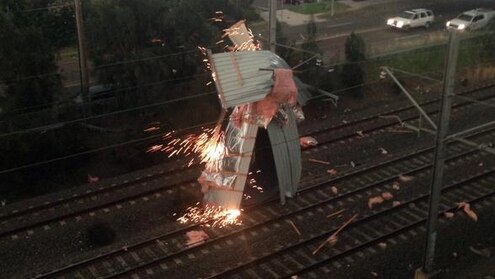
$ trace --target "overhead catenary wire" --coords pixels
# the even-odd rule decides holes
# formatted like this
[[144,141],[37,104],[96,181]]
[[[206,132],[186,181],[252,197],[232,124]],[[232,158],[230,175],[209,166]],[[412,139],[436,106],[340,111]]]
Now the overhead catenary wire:
[[[335,90],[331,92],[329,92],[333,94],[342,92],[355,88],[362,86],[370,85],[378,83],[381,80],[374,80],[370,82],[363,83],[349,87],[344,88]],[[59,126],[57,122],[52,124],[23,130],[17,131],[12,132],[12,134],[16,134],[23,133],[22,131],[28,130],[32,130],[36,131],[40,130],[41,127],[53,127],[54,125]],[[155,84],[157,83],[150,83],[148,84],[147,84],[135,87],[132,87],[117,89],[115,91],[125,90],[134,88],[138,88]],[[319,98],[323,96],[323,95],[312,96],[311,100]],[[0,137],[4,137],[6,135],[5,134],[1,135],[0,136]],[[181,78],[177,79],[171,79],[174,80],[180,80]],[[98,116],[94,116],[94,117],[99,118],[100,116],[96,115]],[[205,74],[200,74],[197,76],[203,75],[207,75]],[[131,110],[135,110],[132,107]],[[127,110],[121,110],[125,112]],[[18,115],[16,116],[21,116],[22,118],[22,115]],[[113,114],[114,113],[110,113],[109,115]],[[161,81],[163,82],[167,81],[166,79],[165,81]],[[408,72],[408,74],[412,74],[410,73]],[[198,95],[201,96],[201,94]]]
[[[137,143],[145,141],[162,137],[170,132],[166,132],[156,135],[135,139],[121,143],[106,146],[82,152],[76,153],[70,155],[59,157],[44,161],[33,163],[2,170],[1,169],[0,174],[4,174],[43,165],[67,159],[73,158],[98,152],[130,144]],[[173,132],[182,132],[216,124],[216,121],[212,121],[210,122],[206,122],[180,129]],[[278,143],[274,146],[289,143],[295,141],[300,141],[299,137],[292,139],[288,139],[280,143]],[[356,86],[363,86],[371,83],[364,83]],[[380,116],[386,118],[389,116]],[[264,148],[260,148],[263,150],[269,147]],[[233,118],[227,118],[231,120]],[[377,81],[371,82],[376,83]],[[351,89],[351,87],[346,89]]]
[[[193,49],[186,51],[173,53],[165,55],[132,60],[122,61],[113,63],[105,64],[96,67],[90,68],[93,69],[104,68],[113,66],[118,65],[124,65],[124,64],[140,62],[144,61],[158,59],[178,55],[192,53],[197,51],[197,49]],[[363,60],[350,62],[342,62],[330,64],[326,65],[326,67],[333,67],[346,64],[354,64],[369,63],[373,63],[375,59],[385,59],[385,56],[381,56],[377,57],[374,57]],[[26,108],[19,109],[12,112],[20,111],[24,111],[32,108],[36,108],[46,106],[50,104],[64,104],[59,102],[52,102],[54,103],[40,104],[42,105],[33,106]],[[413,49],[401,50],[401,52],[405,52],[414,50],[431,49],[428,51],[437,51],[431,48],[434,46],[424,46],[426,47],[417,48]],[[44,74],[40,75],[34,75],[29,77],[19,78],[18,81],[31,78],[38,78],[51,75],[52,74]],[[53,75],[59,75],[58,71],[57,73],[53,73]],[[0,82],[9,82],[4,80]],[[284,45],[282,47],[290,47]],[[294,48],[292,48],[298,50],[300,49]]]
[[48,164],[63,160],[77,157],[94,153],[126,145],[156,138],[162,137],[164,135],[154,135],[144,138],[136,139],[125,142],[102,147],[82,152],[76,153],[69,155],[55,158],[43,161],[28,164],[8,169],[0,170],[0,174],[4,174],[29,168]]
[[[91,116],[90,117],[80,118],[64,122],[58,122],[47,125],[40,126],[16,131],[8,133],[0,134],[0,138],[14,135],[27,133],[34,132],[53,127],[60,127],[68,124],[72,124],[84,121],[98,119],[107,116],[111,116],[127,112],[168,104],[188,99],[212,95],[218,92],[214,91],[209,91],[211,92],[197,94],[189,96],[152,104],[149,104],[137,107],[121,110],[116,111],[108,113]],[[376,84],[381,82],[381,79],[376,79],[370,81],[347,87],[331,91],[330,94],[335,94],[343,92],[360,87],[365,86]],[[309,99],[312,100],[327,96],[322,94],[317,94]]]
[[156,56],[144,58],[129,60],[128,60],[106,64],[99,65],[97,66],[87,68],[89,69],[98,69],[105,68],[113,66],[118,66],[126,64],[141,62],[157,59],[165,58],[175,56],[187,54],[194,53],[198,51],[198,49],[190,49],[192,50],[187,50],[179,52],[170,53],[170,54]]
[[[69,155],[58,157],[43,161],[32,163],[27,164],[7,169],[0,170],[0,175],[18,171],[48,164],[52,163],[95,153],[119,147],[131,144],[138,143],[150,140],[162,138],[171,132],[167,131],[159,134],[135,139],[120,143],[105,146],[81,152],[75,153]],[[190,130],[201,128],[207,126],[213,126],[218,122],[216,121],[206,122],[202,123],[174,131],[175,132],[184,132]],[[289,139],[273,145],[271,146],[276,146],[293,142],[301,140],[298,136],[297,138]],[[262,147],[255,150],[265,150],[269,147]]]
[[71,120],[58,122],[47,125],[40,126],[11,132],[7,133],[0,134],[0,138],[16,135],[48,130],[54,127],[59,127],[71,124],[93,120],[108,116],[112,116],[133,111],[151,108],[181,101],[189,100],[195,98],[209,96],[216,94],[216,90],[204,93],[198,94],[178,98],[161,102],[134,107],[102,114],[85,117]]
[[[196,49],[187,50],[179,52],[175,52],[164,55],[154,56],[143,58],[128,60],[120,61],[112,63],[104,64],[98,66],[88,67],[88,69],[93,70],[103,68],[107,68],[113,66],[119,66],[127,64],[135,63],[140,62],[164,58],[181,55],[192,53],[199,51]],[[61,74],[57,71],[58,72],[42,73],[35,75],[26,76],[13,79],[5,80],[0,80],[0,83],[9,83],[13,82],[22,81],[56,75]]]
[[[208,73],[201,73],[203,74],[198,74],[176,78],[161,80],[154,82],[121,88],[117,88],[106,91],[109,92],[117,92],[129,90],[133,89],[133,90],[164,83],[185,80],[189,80],[187,79],[208,75]],[[26,107],[8,112],[11,114],[14,113],[13,116],[21,116],[24,114],[14,114],[18,112],[26,111],[45,107],[49,108],[54,105],[62,105],[70,103],[74,103],[73,102],[74,97],[69,97],[62,100]],[[108,94],[105,92],[97,93],[92,95],[93,98],[97,97],[101,95]],[[92,103],[91,101],[86,103],[87,105]],[[29,112],[25,114],[31,114]]]
[[[65,121],[52,123],[51,124],[35,127],[19,130],[7,133],[0,134],[0,138],[16,135],[23,134],[51,129],[54,127],[61,127],[67,125],[85,121],[97,119],[108,116],[112,116],[132,111],[159,106],[176,102],[195,98],[200,97],[209,96],[213,95],[217,93],[216,91],[209,91],[211,92],[197,94],[156,103],[130,108],[92,116]],[[335,90],[329,93],[333,94],[342,92],[363,86],[375,84],[381,80],[373,80],[375,81],[360,84],[345,88],[341,89]],[[316,94],[316,95],[309,99],[312,100],[322,97],[324,97],[327,95],[320,94]]]
[[66,4],[62,5],[58,5],[43,7],[39,8],[35,8],[23,10],[21,11],[27,13],[30,12],[43,11],[47,11],[53,9],[68,7],[73,7],[73,4]]

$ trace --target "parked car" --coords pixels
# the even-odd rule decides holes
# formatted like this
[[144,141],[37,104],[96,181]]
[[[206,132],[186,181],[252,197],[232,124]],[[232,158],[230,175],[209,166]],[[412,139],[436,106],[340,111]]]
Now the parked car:
[[447,29],[466,30],[475,30],[480,29],[486,26],[495,16],[495,11],[486,9],[480,9],[475,9],[463,12],[455,18],[449,21],[447,21],[446,25]]
[[414,10],[409,10],[402,12],[399,16],[391,18],[387,20],[387,25],[391,27],[400,29],[408,31],[411,28],[422,27],[429,28],[434,21],[434,15],[431,10],[423,9],[412,9]]

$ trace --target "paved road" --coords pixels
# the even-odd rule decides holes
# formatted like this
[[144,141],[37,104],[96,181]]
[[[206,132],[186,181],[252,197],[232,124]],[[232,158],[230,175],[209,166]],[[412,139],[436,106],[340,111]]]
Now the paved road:
[[[320,47],[324,52],[324,59],[326,63],[342,61],[345,38],[352,32],[359,33],[364,39],[370,50],[370,55],[376,55],[380,52],[391,52],[398,48],[411,47],[428,44],[439,43],[446,39],[445,22],[463,11],[479,7],[495,7],[495,2],[486,0],[439,0],[434,3],[427,0],[398,0],[391,2],[387,0],[368,0],[367,3],[373,2],[377,4],[362,7],[343,15],[338,15],[333,18],[328,18],[323,22],[317,22],[318,42]],[[436,23],[428,30],[421,28],[405,32],[398,30],[390,30],[385,23],[387,19],[395,15],[400,11],[420,7],[433,10],[436,16]],[[302,22],[301,18],[296,19],[297,15],[291,14],[288,18],[286,14],[284,18],[288,22],[282,22],[282,31],[285,37],[299,43],[303,42],[307,36],[307,24],[293,25]],[[268,1],[256,0],[253,5],[258,6],[265,6]],[[266,38],[267,34],[262,31],[257,33]],[[350,0],[345,0],[351,4]]]
[[[348,34],[352,31],[358,32],[367,30],[384,29],[386,28],[385,24],[386,20],[401,11],[407,9],[423,7],[433,10],[436,15],[436,19],[437,25],[442,28],[447,20],[454,17],[462,11],[478,7],[490,7],[490,2],[483,0],[459,0],[441,1],[438,3],[430,3],[431,1],[418,0],[420,1],[402,1],[391,3],[365,7],[345,16],[337,17],[321,23],[317,23],[317,29],[320,34],[331,34],[335,35],[344,34]],[[286,35],[292,38],[296,37],[300,33],[305,34],[307,28],[304,24],[300,26],[286,26],[283,30]],[[495,7],[495,4],[492,0],[491,4]]]

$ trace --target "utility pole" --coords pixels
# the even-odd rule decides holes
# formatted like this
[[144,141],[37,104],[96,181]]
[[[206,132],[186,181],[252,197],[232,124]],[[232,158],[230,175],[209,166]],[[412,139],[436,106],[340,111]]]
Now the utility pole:
[[84,31],[83,20],[81,5],[81,0],[74,0],[75,7],[76,27],[77,28],[78,44],[79,63],[80,71],[81,94],[83,101],[83,108],[85,107],[85,103],[88,101],[89,97],[88,93],[89,87],[89,80],[87,67],[86,52]]
[[277,18],[276,20],[277,4],[277,0],[269,0],[269,37],[268,39],[270,50],[271,51],[275,53],[276,47],[276,26]]
[[459,34],[455,31],[450,31],[449,40],[447,51],[447,60],[445,64],[445,69],[443,91],[440,110],[440,115],[436,137],[436,144],[434,160],[432,181],[429,202],[429,208],[427,224],[427,230],[425,250],[423,267],[417,270],[415,278],[418,279],[428,278],[434,272],[434,265],[435,249],[437,237],[437,231],[439,203],[441,194],[444,170],[444,165],[446,157],[446,138],[448,132],[452,101],[454,93],[454,84],[459,45]]

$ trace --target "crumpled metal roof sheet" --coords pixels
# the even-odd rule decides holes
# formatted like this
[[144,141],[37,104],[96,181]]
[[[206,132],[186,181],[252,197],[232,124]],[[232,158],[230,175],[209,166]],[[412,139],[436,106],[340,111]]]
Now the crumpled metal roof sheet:
[[239,105],[255,102],[264,99],[266,95],[270,92],[273,83],[272,76],[273,73],[269,71],[261,71],[260,68],[270,68],[270,61],[274,54],[268,51],[241,51],[239,52],[232,52],[213,54],[210,57],[210,61],[220,99],[224,108],[230,108]]
[[289,119],[287,125],[281,125],[276,121],[272,121],[268,126],[268,132],[272,148],[276,169],[280,193],[281,201],[284,205],[286,196],[293,197],[296,193],[300,180],[302,167],[301,160],[301,153],[299,139],[299,135],[296,122],[296,118],[292,110],[288,110]]
[[[264,50],[259,51],[245,51],[210,54],[209,57],[217,89],[223,108],[230,108],[238,105],[255,102],[264,99],[266,95],[270,92],[273,84],[273,72],[259,69],[290,68],[288,64],[281,58],[272,52]],[[298,101],[301,105],[306,103],[310,95],[306,88],[298,78],[294,78],[296,84],[298,88]]]

